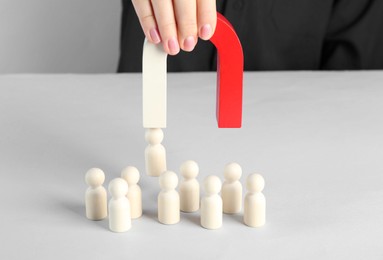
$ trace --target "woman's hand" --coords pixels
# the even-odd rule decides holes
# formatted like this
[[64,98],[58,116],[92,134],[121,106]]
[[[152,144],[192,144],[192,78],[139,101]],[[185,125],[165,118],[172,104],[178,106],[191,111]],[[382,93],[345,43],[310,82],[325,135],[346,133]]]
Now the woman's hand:
[[155,44],[162,42],[163,47],[166,52],[171,55],[176,55],[181,49],[189,52],[193,50],[199,37],[204,40],[209,40],[215,31],[216,23],[216,0],[132,0],[133,5],[138,16],[141,26],[146,37],[149,41]]

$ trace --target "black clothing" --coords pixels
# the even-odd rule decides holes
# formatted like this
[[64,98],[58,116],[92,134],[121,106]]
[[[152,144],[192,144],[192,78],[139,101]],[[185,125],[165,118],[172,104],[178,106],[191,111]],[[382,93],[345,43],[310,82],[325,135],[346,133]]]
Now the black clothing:
[[[245,70],[275,70],[362,69],[383,69],[383,0],[217,0],[217,8],[233,25],[243,46],[245,65]],[[136,72],[141,71],[142,63],[142,45],[145,38],[130,0],[123,0],[123,11],[121,31],[121,51],[118,72]],[[199,39],[197,46],[191,53],[181,51],[177,56],[168,56],[168,71],[207,71],[216,69],[216,51],[212,44]]]

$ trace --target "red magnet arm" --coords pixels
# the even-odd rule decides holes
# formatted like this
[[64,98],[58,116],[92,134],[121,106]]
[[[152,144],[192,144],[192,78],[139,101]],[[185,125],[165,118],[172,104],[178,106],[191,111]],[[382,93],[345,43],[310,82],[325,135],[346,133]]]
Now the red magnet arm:
[[218,52],[217,69],[217,92],[216,115],[219,128],[240,128],[242,120],[242,106],[243,72],[243,53],[241,44],[234,29],[228,20],[224,16],[217,12],[217,24],[215,32],[210,40],[215,46]]

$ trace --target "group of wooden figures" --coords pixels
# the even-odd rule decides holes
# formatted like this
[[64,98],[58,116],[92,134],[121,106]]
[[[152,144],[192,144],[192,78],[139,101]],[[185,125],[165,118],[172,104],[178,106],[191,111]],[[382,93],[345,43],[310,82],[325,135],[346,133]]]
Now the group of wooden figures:
[[[198,164],[193,161],[185,161],[180,168],[180,172],[183,177],[177,192],[178,176],[173,171],[164,171],[159,177],[159,183],[161,190],[158,195],[158,219],[161,224],[177,224],[180,220],[180,212],[195,212],[200,210],[200,222],[202,227],[209,229],[219,229],[222,225],[223,213],[230,214],[240,213],[242,209],[242,185],[240,181],[243,169],[236,163],[227,164],[224,169],[224,181],[223,185],[217,176],[209,176],[203,181],[204,195],[200,200],[200,185],[196,178],[199,172]],[[142,192],[138,184],[140,177],[139,170],[131,165],[122,170],[121,177],[113,179],[109,184],[108,188],[112,197],[107,206],[107,193],[103,185],[106,176],[101,169],[93,168],[86,173],[85,180],[89,187],[85,194],[86,215],[89,220],[101,220],[108,217],[110,230],[116,232],[125,232],[131,228],[131,219],[142,217]],[[265,225],[265,214],[266,202],[262,191],[264,187],[264,178],[259,174],[252,174],[247,177],[246,183],[247,193],[244,199],[243,208],[243,222],[250,227],[259,227]]]

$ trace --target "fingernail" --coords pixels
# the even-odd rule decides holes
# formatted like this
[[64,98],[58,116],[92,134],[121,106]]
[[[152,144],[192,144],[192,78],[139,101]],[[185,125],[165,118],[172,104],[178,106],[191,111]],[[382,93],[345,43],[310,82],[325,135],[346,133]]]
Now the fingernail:
[[192,36],[187,37],[184,41],[184,50],[187,51],[192,51],[194,49],[195,45],[195,38]]
[[171,55],[174,55],[178,53],[180,49],[178,42],[175,38],[172,38],[168,40],[168,47]]
[[161,41],[159,34],[156,28],[152,28],[149,32],[151,38],[154,43],[157,44]]
[[205,40],[208,40],[210,38],[212,29],[210,25],[211,24],[205,24],[205,25],[201,27],[200,32],[200,37]]

